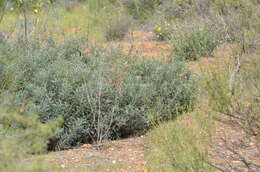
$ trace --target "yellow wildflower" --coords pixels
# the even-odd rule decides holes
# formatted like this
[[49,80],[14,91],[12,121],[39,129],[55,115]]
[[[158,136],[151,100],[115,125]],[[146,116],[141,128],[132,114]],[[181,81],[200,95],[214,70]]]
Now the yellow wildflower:
[[160,26],[156,26],[155,25],[154,30],[159,31],[161,31],[162,28]]
[[34,9],[33,12],[36,14],[39,12],[38,9]]

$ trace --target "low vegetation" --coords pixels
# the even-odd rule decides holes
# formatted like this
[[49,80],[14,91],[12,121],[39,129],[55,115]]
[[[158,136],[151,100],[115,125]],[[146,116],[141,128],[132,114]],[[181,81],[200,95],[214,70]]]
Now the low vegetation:
[[[154,118],[169,119],[174,117],[184,111],[189,109],[195,97],[195,89],[191,73],[179,62],[175,63],[165,64],[155,60],[141,61],[138,56],[126,56],[117,52],[110,53],[102,50],[91,52],[88,56],[81,45],[87,44],[77,41],[67,41],[63,44],[57,44],[49,39],[44,45],[36,42],[28,51],[23,51],[24,47],[20,44],[15,44],[16,52],[19,53],[19,60],[10,60],[4,63],[4,68],[3,73],[7,78],[3,80],[11,80],[8,87],[2,90],[2,99],[10,94],[14,95],[16,104],[28,104],[25,102],[30,102],[26,110],[36,112],[43,123],[63,116],[64,122],[58,134],[51,141],[52,149],[63,149],[74,145],[78,142],[99,142],[106,138],[124,137],[132,134],[139,130],[143,130],[149,127],[149,120]],[[8,50],[6,50],[7,55],[3,54],[3,59],[9,59]],[[152,112],[157,115],[156,117],[148,114]]]
[[204,117],[198,112],[193,114],[196,116],[190,115],[184,115],[185,118],[180,117],[174,121],[164,123],[150,131],[146,137],[146,143],[150,149],[147,153],[146,158],[147,158],[148,166],[147,164],[148,171],[166,171],[164,172],[173,171],[213,171],[214,168],[209,164],[209,160],[207,156],[206,149],[207,145],[209,141],[209,135],[208,131],[210,131],[209,124],[213,124],[213,120],[208,119]]
[[0,145],[0,170],[7,172],[19,171],[23,168],[23,171],[50,171],[48,170],[57,171],[59,170],[55,167],[46,163],[40,158],[32,158],[32,154],[38,154],[42,153],[46,151],[47,144],[46,140],[51,137],[57,128],[59,124],[59,120],[49,122],[44,124],[39,121],[38,116],[32,113],[28,113],[24,112],[24,107],[19,107],[15,108],[8,103],[6,103],[5,106],[1,106],[0,115],[0,138],[1,136]]
[[[259,164],[254,161],[255,157],[246,153],[241,153],[241,150],[248,148],[248,146],[242,147],[248,143],[259,145],[259,128],[260,124],[259,93],[259,85],[258,87],[260,73],[259,68],[260,61],[259,60],[259,55],[257,58],[240,53],[236,55],[235,62],[221,68],[222,73],[215,71],[211,72],[206,80],[206,89],[208,93],[210,101],[210,104],[214,112],[218,114],[217,119],[229,125],[233,128],[240,131],[243,139],[239,139],[239,144],[234,143],[232,144],[225,144],[221,147],[230,151],[234,155],[230,158],[240,164],[240,169],[247,170],[255,170],[259,169]],[[215,166],[225,171],[225,168],[217,164]],[[233,170],[238,167],[231,165],[229,169]],[[225,137],[224,142],[226,143],[231,142]],[[259,150],[257,148],[254,153],[259,154]],[[228,159],[224,157],[224,162]]]
[[201,57],[210,56],[212,55],[213,51],[217,46],[219,42],[218,41],[215,31],[212,27],[208,26],[200,26],[192,25],[188,27],[190,28],[182,28],[182,31],[176,31],[172,37],[172,44],[174,55],[175,55],[177,59],[184,60],[196,60]]
[[[212,171],[222,168],[211,162],[208,152],[216,120],[226,122],[246,133],[249,139],[259,143],[259,76],[260,4],[260,0],[111,0],[107,1],[101,0],[41,0],[33,1],[1,0],[0,6],[0,137],[5,139],[0,139],[0,171],[18,171],[22,168],[28,171],[47,171],[51,166],[46,167],[43,161],[37,160],[27,167],[28,161],[33,154],[37,155],[52,150],[64,150],[83,143],[94,143],[101,147],[103,140],[122,138],[141,133],[148,132],[145,141],[148,146],[146,151],[147,167],[148,171]],[[150,42],[170,44],[172,53],[166,57],[156,59],[131,53],[131,48],[127,54],[124,49],[112,47],[110,41],[124,41],[131,42],[132,30],[141,29],[154,32]],[[231,50],[230,61],[221,61],[228,67],[217,69],[213,67],[205,73],[198,71],[196,76],[188,68],[190,61],[200,62],[202,57],[216,58],[215,53],[221,45]],[[248,161],[240,153],[242,166],[237,168],[252,170],[259,168],[257,164]],[[19,149],[13,149],[17,143],[21,145]],[[234,146],[231,150],[236,153]]]

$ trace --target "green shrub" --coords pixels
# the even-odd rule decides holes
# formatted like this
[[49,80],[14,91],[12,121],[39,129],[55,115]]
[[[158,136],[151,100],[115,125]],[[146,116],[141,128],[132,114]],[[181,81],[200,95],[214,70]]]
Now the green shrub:
[[58,44],[50,40],[44,43],[34,42],[28,51],[19,51],[24,47],[17,46],[18,58],[9,63],[8,67],[8,72],[12,73],[12,86],[2,93],[2,100],[9,94],[15,95],[15,104],[21,104],[31,101],[31,105],[25,110],[36,112],[43,123],[57,118],[62,117],[64,121],[58,133],[50,141],[50,149],[63,149],[75,145],[79,142],[101,142],[103,139],[127,136],[137,131],[146,129],[149,125],[149,115],[150,111],[154,111],[161,118],[166,119],[171,118],[186,110],[191,106],[195,96],[194,92],[195,88],[191,73],[185,69],[183,65],[179,62],[167,64],[154,60],[141,62],[140,58],[123,55],[117,51],[110,52],[104,51],[99,47],[86,54],[85,49],[86,42],[82,42],[75,40],[67,41]]
[[[133,127],[140,128],[140,126],[144,126],[144,121],[151,122],[148,120],[163,120],[172,119],[184,111],[188,111],[191,106],[196,94],[196,89],[192,86],[196,83],[191,80],[191,73],[186,71],[186,70],[181,62],[177,62],[172,64],[163,64],[158,61],[151,60],[150,62],[140,63],[141,62],[136,62],[130,66],[125,78],[124,95],[121,97],[127,102],[132,102],[136,107],[140,107],[136,113],[133,117],[130,113],[125,116],[125,118],[134,117],[126,124],[131,123],[131,124],[124,127],[125,130],[129,127]],[[154,113],[157,115],[150,115]],[[139,119],[135,117],[140,116]],[[139,123],[143,121],[143,124]]]
[[191,7],[192,1],[190,0],[164,0],[157,9],[156,11],[156,15],[159,15],[164,17],[164,19],[172,21],[172,20],[179,19],[183,19],[188,16],[191,15],[192,11],[192,5]]
[[[199,130],[195,126],[199,124],[193,119],[188,119],[193,121],[189,123],[189,127],[184,121],[178,118],[176,120],[162,124],[158,127],[150,131],[147,135],[145,139],[146,145],[149,147],[146,151],[145,157],[147,161],[147,165],[148,171],[168,172],[177,171],[175,172],[192,171],[198,172],[201,171],[214,171],[212,167],[208,163],[208,158],[206,152],[206,147],[203,143],[202,139],[206,139],[206,136],[202,136],[203,131]],[[205,120],[205,117],[201,117],[201,119]],[[200,115],[197,114],[193,116]],[[190,116],[189,118],[194,118]]]
[[132,18],[129,16],[122,14],[113,18],[112,19],[107,26],[107,27],[105,35],[107,41],[121,40],[125,37],[129,30],[131,26],[132,22]]
[[238,64],[234,65],[232,64],[221,69],[221,74],[214,71],[210,73],[206,81],[206,89],[209,95],[210,100],[212,108],[218,113],[222,116],[227,116],[226,121],[233,126],[242,130],[246,133],[251,137],[254,137],[259,140],[260,139],[259,135],[260,135],[258,128],[259,127],[260,115],[258,98],[260,94],[260,89],[257,83],[259,83],[260,69],[259,71],[260,61],[257,59],[249,59],[243,64],[244,68],[238,70]]
[[213,50],[216,48],[218,42],[217,39],[214,29],[210,27],[206,26],[189,26],[189,28],[185,30],[185,27],[182,27],[175,32],[173,34],[171,42],[172,43],[173,51],[174,55],[179,59],[188,60],[197,60],[199,57],[204,56],[208,56],[212,55]]
[[165,41],[170,40],[172,36],[173,30],[170,23],[164,22],[164,24],[161,24],[157,25],[153,28],[154,30],[155,36],[157,40],[161,41]]
[[31,113],[27,113],[23,112],[23,107],[17,108],[17,111],[13,105],[11,109],[11,107],[1,106],[0,115],[0,171],[11,172],[25,171],[25,172],[40,171],[58,171],[55,167],[50,164],[48,164],[41,159],[38,159],[36,156],[32,157],[32,153],[37,154],[45,152],[47,147],[47,139],[55,133],[55,129],[58,123],[55,122],[42,124],[39,120],[37,115]]
[[143,21],[152,15],[158,5],[162,3],[162,0],[123,0],[122,2],[129,14],[133,16],[136,19]]

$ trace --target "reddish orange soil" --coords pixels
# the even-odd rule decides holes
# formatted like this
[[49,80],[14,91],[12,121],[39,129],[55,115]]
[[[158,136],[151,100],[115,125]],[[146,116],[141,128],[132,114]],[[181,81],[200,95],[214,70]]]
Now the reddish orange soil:
[[155,41],[153,39],[153,33],[140,30],[138,31],[134,31],[127,36],[128,41],[115,42],[111,42],[104,44],[105,49],[106,48],[110,48],[117,47],[122,48],[122,49],[124,53],[134,55],[139,54],[143,56],[147,56],[155,58],[160,58],[165,57],[170,55],[171,46],[168,43]]
[[89,171],[98,170],[98,165],[103,165],[102,170],[106,169],[110,171],[114,169],[110,166],[116,166],[116,168],[120,168],[120,171],[125,172],[143,172],[145,171],[144,167],[146,162],[144,160],[144,147],[142,137],[132,137],[134,138],[122,139],[124,140],[109,141],[103,144],[99,149],[93,145],[87,144],[80,146],[80,147],[69,150],[57,152],[52,153],[48,155],[48,160],[58,164],[60,168],[67,172],[74,172],[80,170],[85,171]]
[[[232,127],[229,125],[222,123],[218,123],[215,134],[213,137],[211,149],[209,153],[211,160],[215,166],[219,168],[223,171],[249,171],[256,172],[260,170],[260,144],[253,138],[249,139],[246,135],[241,129]],[[249,170],[247,166],[247,162],[251,169]]]

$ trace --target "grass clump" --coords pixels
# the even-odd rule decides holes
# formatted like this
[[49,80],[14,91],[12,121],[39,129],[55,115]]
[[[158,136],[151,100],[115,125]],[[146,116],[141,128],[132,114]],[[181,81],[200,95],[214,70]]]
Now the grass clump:
[[[170,172],[173,171],[214,171],[212,167],[208,164],[208,160],[206,152],[206,145],[204,141],[208,139],[207,134],[203,135],[205,131],[203,127],[208,127],[205,125],[210,121],[205,122],[205,117],[200,117],[197,121],[195,117],[189,116],[189,121],[178,118],[174,121],[164,123],[150,131],[147,135],[145,140],[147,144],[148,148],[146,152],[147,165],[148,171]],[[199,113],[198,116],[202,116]]]
[[[186,29],[184,28],[179,29],[174,33],[173,34],[171,41],[173,49],[173,52],[176,57],[176,58],[184,60],[197,60],[199,57],[204,56],[211,56],[213,51],[216,47],[218,43],[217,37],[212,28],[207,26],[193,26],[195,27],[190,27]],[[179,31],[182,30],[184,31]]]

